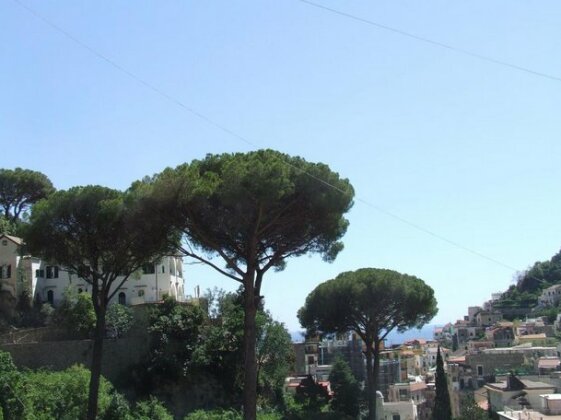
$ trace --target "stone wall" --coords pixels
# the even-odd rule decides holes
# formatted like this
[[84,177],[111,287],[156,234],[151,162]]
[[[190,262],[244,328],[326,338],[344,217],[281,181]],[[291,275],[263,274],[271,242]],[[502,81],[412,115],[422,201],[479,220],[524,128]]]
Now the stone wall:
[[[7,344],[1,344],[0,349],[10,353],[16,365],[20,368],[25,367],[31,369],[47,368],[55,370],[63,370],[75,364],[82,364],[89,367],[91,363],[93,340],[69,340],[67,341],[55,341],[31,343]],[[131,367],[144,361],[148,354],[149,348],[149,340],[146,335],[142,336],[137,335],[122,338],[115,340],[108,339],[104,342],[102,370],[102,374],[112,382],[129,371]]]
[[[487,377],[495,374],[495,369],[499,369],[503,371],[507,371],[519,368],[524,364],[524,356],[520,353],[505,353],[501,354],[483,353],[476,354],[470,354],[466,355],[466,362],[472,369],[474,376],[479,377]],[[482,372],[477,370],[479,365],[482,369]]]

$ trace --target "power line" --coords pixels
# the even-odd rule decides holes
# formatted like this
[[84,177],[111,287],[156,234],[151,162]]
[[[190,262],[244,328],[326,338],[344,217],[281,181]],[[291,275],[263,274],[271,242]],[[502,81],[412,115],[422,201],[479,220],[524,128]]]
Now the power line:
[[[216,128],[236,138],[253,147],[258,148],[259,146],[242,135],[219,123],[157,87],[137,75],[106,56],[40,14],[19,0],[11,0],[44,23],[96,57],[120,72],[139,83],[146,88]],[[383,214],[426,234],[442,241],[459,249],[513,271],[517,271],[517,269],[489,256],[467,247],[460,244],[393,213],[366,200],[356,196],[357,201]],[[288,165],[304,173],[320,183],[344,194],[348,192],[295,166],[288,162],[284,162]],[[317,7],[325,7],[303,0],[299,0]]]
[[445,43],[421,36],[393,27],[386,25],[364,18],[319,4],[308,0],[298,0],[298,1],[322,10],[365,24],[406,37],[428,44],[442,48],[477,59],[513,69],[540,77],[556,81],[561,83],[561,77],[538,71],[522,66],[481,54]]
[[212,126],[244,142],[253,147],[257,146],[241,135],[220,124],[189,106],[188,106],[176,98],[150,83],[93,48],[76,37],[64,29],[54,23],[25,4],[18,0],[11,0],[15,3],[49,26],[92,54],[114,68],[170,102],[178,106]]

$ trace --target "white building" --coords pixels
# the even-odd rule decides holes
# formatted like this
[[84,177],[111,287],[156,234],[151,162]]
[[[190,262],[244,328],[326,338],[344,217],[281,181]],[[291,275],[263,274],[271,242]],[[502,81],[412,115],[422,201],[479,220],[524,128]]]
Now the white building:
[[418,420],[417,408],[415,404],[412,400],[408,401],[390,402],[385,402],[383,395],[380,391],[377,391],[376,396],[376,401],[377,407],[376,409],[378,418],[381,420]]
[[[0,234],[0,290],[5,290],[9,292],[15,297],[19,297],[25,289],[29,292],[34,301],[48,302],[55,306],[63,299],[64,293],[67,288],[72,288],[78,293],[91,292],[91,285],[77,275],[61,267],[31,256],[22,256],[20,250],[22,243],[21,238]],[[182,270],[182,259],[174,256],[167,256],[155,263],[147,263],[137,272],[132,274],[119,288],[114,299],[120,303],[130,305],[159,301],[168,295],[179,301],[184,301],[184,282]],[[116,287],[120,283],[117,278]]]
[[561,300],[561,285],[557,284],[559,285],[554,285],[550,287],[543,290],[538,300],[541,305],[546,306],[554,306],[558,304]]

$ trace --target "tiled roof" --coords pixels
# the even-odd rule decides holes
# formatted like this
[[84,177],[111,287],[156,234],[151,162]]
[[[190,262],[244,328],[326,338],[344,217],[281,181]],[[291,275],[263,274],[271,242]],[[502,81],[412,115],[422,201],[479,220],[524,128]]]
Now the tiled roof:
[[410,391],[417,391],[422,390],[427,388],[427,384],[424,382],[416,382],[410,384]]
[[561,362],[559,358],[540,358],[538,361],[538,368],[547,368],[545,369],[551,368],[555,368],[561,364]]

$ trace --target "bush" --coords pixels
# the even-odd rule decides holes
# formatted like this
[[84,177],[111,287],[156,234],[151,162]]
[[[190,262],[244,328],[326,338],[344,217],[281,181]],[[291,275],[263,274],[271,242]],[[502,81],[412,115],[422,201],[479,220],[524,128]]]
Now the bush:
[[91,295],[87,293],[83,293],[77,294],[73,289],[69,288],[64,293],[64,298],[61,304],[54,312],[53,320],[64,327],[68,332],[79,337],[89,337],[92,333],[95,327],[96,319],[95,312],[93,306]]
[[220,409],[216,410],[207,411],[203,410],[199,410],[195,411],[184,418],[184,420],[242,420],[242,415],[238,412],[234,410],[225,410]]
[[133,417],[131,413],[130,406],[127,400],[119,393],[115,392],[112,396],[111,400],[104,415],[103,414],[102,420],[133,420]]
[[114,338],[122,337],[125,333],[129,331],[133,324],[133,318],[132,309],[126,306],[119,304],[111,304],[107,310],[106,316],[107,332],[109,337]]
[[139,420],[173,420],[173,416],[168,412],[161,402],[153,397],[146,401],[140,402],[137,404],[133,414],[134,419]]

